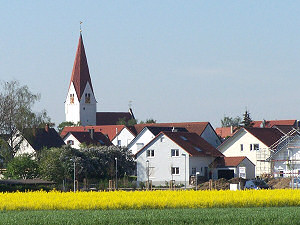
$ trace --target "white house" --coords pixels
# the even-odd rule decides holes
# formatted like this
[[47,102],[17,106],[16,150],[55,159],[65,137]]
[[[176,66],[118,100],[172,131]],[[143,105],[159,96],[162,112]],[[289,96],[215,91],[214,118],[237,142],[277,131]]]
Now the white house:
[[136,156],[137,162],[137,179],[138,183],[151,180],[153,185],[164,185],[172,181],[178,184],[189,184],[190,176],[195,175],[198,171],[200,176],[208,178],[209,174],[209,166],[216,157],[222,157],[223,155],[206,141],[198,135],[194,133],[184,132],[161,132],[151,141],[145,146],[137,152]]
[[72,146],[73,148],[80,149],[82,144],[89,145],[104,146],[108,146],[112,145],[112,144],[108,138],[108,137],[103,134],[100,132],[95,133],[92,129],[88,131],[90,132],[78,132],[72,131],[67,133],[63,139],[65,143],[66,144]]
[[117,133],[113,139],[110,141],[116,146],[118,146],[127,147],[132,141],[135,137],[135,135],[127,126],[123,125],[124,126],[120,129],[122,130],[117,131]]
[[219,157],[214,160],[210,166],[213,170],[213,179],[218,179],[223,178],[228,179],[240,177],[246,179],[251,179],[255,178],[255,166],[247,157],[243,156],[239,156],[235,157]]
[[281,131],[275,128],[242,128],[219,146],[218,149],[221,152],[227,157],[238,156],[246,156],[255,166],[255,175],[260,176],[264,174],[271,174],[271,163],[265,160],[271,156],[271,150],[274,144],[284,136],[285,134]]
[[186,132],[188,131],[184,128],[166,127],[155,127],[147,126],[143,128],[141,132],[139,132],[137,136],[132,140],[128,146],[128,149],[132,151],[133,154],[135,154],[142,148],[147,144],[157,135],[161,132],[164,131],[173,131],[182,132]]
[[[62,139],[59,135],[54,128],[50,128],[47,124],[44,128],[29,128],[25,129],[22,133],[18,132],[13,138],[13,146],[19,146],[18,150],[15,155],[18,156],[18,155],[27,154],[34,154],[40,151],[44,148],[59,147],[65,145],[64,141]],[[11,146],[10,141],[8,141],[8,142]]]

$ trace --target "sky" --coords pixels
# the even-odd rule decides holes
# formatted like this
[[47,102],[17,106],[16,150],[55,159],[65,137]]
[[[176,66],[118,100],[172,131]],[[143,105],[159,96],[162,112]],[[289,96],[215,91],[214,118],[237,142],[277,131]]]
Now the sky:
[[41,100],[33,107],[36,112],[45,108],[53,122],[57,125],[65,120],[64,103],[67,93],[79,37],[79,22],[82,21],[82,33],[94,91],[98,102],[97,111],[127,111],[130,100],[137,120],[152,118],[164,122],[209,121],[214,127],[218,127],[224,115],[232,117],[241,116],[247,107],[253,120],[290,119],[300,119],[300,94],[299,90],[300,76],[300,1],[294,1],[178,1],[174,0],[152,1],[54,1],[1,1],[0,16],[1,20],[0,53],[1,74],[0,80],[5,81],[17,80],[23,85],[27,85],[32,92],[41,94]]

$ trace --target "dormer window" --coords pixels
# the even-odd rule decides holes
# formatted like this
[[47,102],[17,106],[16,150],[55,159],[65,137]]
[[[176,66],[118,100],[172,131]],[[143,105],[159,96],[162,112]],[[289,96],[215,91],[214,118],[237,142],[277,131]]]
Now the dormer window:
[[90,103],[90,93],[85,93],[85,103]]
[[70,94],[70,104],[74,104],[74,94]]

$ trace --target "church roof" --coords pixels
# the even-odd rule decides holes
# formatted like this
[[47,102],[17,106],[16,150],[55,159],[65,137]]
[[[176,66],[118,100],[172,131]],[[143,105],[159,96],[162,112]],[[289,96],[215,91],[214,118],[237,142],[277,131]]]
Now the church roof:
[[123,119],[127,122],[131,119],[134,119],[134,116],[129,112],[97,112],[96,115],[96,125],[115,125],[120,121],[118,120]]
[[74,63],[69,88],[72,82],[73,83],[78,99],[80,100],[87,84],[88,82],[93,92],[93,89],[91,80],[86,56],[83,41],[82,36],[80,33],[79,41],[77,49]]

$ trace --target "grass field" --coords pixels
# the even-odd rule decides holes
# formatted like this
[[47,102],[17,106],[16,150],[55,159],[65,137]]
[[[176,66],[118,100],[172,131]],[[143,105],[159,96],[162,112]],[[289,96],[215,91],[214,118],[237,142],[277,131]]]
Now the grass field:
[[66,210],[52,211],[4,211],[0,212],[0,224],[211,224],[276,224],[300,224],[300,207],[262,207],[258,208],[223,208],[201,209],[166,209],[160,210],[158,209],[144,210],[74,210],[70,211]]

